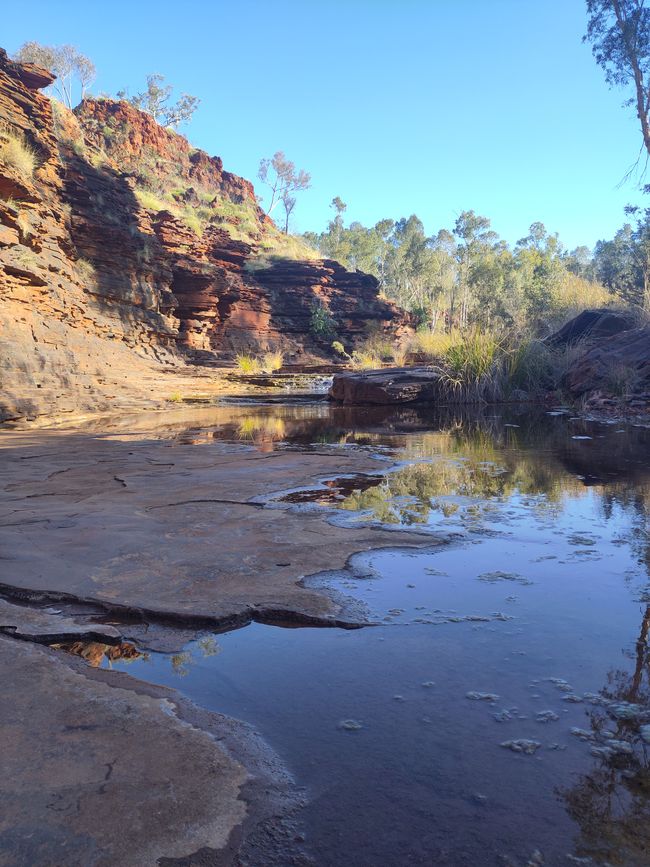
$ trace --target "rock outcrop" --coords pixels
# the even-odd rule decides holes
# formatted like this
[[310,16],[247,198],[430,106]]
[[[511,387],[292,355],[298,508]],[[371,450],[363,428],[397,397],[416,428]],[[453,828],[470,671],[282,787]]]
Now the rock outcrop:
[[646,326],[627,330],[607,339],[595,343],[576,359],[567,376],[566,384],[573,394],[580,396],[595,392],[633,399],[646,398],[650,399],[650,327]]
[[[95,411],[129,401],[151,400],[166,371],[183,370],[198,357],[219,361],[241,350],[283,349],[288,361],[331,355],[331,341],[338,338],[349,349],[370,327],[396,337],[410,323],[394,305],[379,299],[377,282],[368,275],[348,272],[337,263],[323,260],[296,261],[282,256],[270,242],[283,239],[258,207],[252,184],[224,170],[220,159],[192,148],[184,137],[164,128],[126,102],[87,100],[73,113],[39,92],[52,81],[51,73],[30,64],[16,64],[0,49],[0,312],[0,420],[50,413]],[[327,307],[337,332],[325,341],[312,332],[311,317],[315,304]]]

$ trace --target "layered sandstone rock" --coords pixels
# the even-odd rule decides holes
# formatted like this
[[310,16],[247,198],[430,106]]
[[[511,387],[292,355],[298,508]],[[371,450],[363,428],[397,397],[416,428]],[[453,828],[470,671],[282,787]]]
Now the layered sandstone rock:
[[[288,359],[300,361],[331,355],[331,341],[336,337],[350,350],[369,327],[393,336],[410,326],[398,308],[378,298],[377,282],[368,275],[348,272],[337,263],[323,260],[295,261],[272,255],[267,238],[276,231],[259,208],[251,183],[224,170],[220,159],[192,148],[184,137],[158,126],[152,118],[125,102],[86,99],[73,114],[38,91],[53,80],[48,71],[12,62],[0,48],[0,136],[20,142],[34,157],[34,169],[14,164],[0,147],[0,420],[52,412],[91,411],[130,401],[157,400],[168,390],[162,372],[183,369],[198,357],[222,360],[241,350],[283,349]],[[328,307],[337,332],[323,340],[313,333],[311,318],[315,304]],[[171,202],[169,207],[151,191],[162,190]]]

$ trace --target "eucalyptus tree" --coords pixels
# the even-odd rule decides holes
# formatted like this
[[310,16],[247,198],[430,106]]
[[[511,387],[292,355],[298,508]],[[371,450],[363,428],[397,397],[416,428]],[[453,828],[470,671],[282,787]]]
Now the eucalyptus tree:
[[285,210],[285,232],[288,231],[288,219],[295,206],[295,200],[294,193],[308,189],[311,184],[311,175],[303,170],[296,170],[295,164],[286,158],[285,154],[281,151],[277,151],[271,158],[264,158],[259,162],[258,177],[263,184],[269,188],[270,192],[269,204],[266,212],[269,216],[281,202]]
[[48,46],[34,41],[30,41],[23,44],[15,56],[16,61],[23,63],[32,63],[48,70],[56,76],[56,80],[51,85],[52,90],[67,107],[72,109],[76,103],[75,94],[75,81],[78,85],[79,101],[83,101],[89,88],[96,76],[96,68],[92,61],[74,46],[69,44],[58,46]]
[[597,63],[603,68],[607,83],[611,86],[620,86],[630,91],[631,95],[625,104],[634,107],[639,120],[644,147],[650,156],[650,9],[646,0],[586,0],[588,19],[587,32],[584,39],[592,44],[592,51]]
[[165,77],[157,72],[147,75],[147,89],[129,98],[124,90],[117,93],[118,98],[124,98],[137,108],[151,115],[158,123],[167,128],[177,128],[183,123],[190,121],[200,102],[198,97],[183,93],[175,103],[169,103],[173,92],[173,86],[165,83]]

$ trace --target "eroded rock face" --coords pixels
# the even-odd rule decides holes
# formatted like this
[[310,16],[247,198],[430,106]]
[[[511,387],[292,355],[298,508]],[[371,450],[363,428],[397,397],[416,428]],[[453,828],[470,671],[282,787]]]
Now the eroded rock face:
[[51,80],[46,72],[14,63],[0,50],[0,112],[9,134],[34,158],[33,170],[8,159],[0,162],[0,421],[50,411],[90,410],[108,406],[119,390],[142,396],[141,376],[154,365],[181,363],[175,352],[179,321],[172,315],[169,288],[156,270],[145,268],[140,253],[155,235],[140,216],[129,183],[113,170],[98,171],[56,136],[52,102],[36,89]]
[[[249,182],[224,170],[220,159],[192,149],[185,138],[158,125],[152,118],[127,103],[87,99],[73,114],[38,92],[53,79],[46,70],[12,62],[0,48],[0,113],[9,135],[22,142],[35,159],[33,168],[0,155],[0,420],[63,412],[107,409],[128,400],[135,403],[155,400],[160,373],[195,362],[197,349],[215,361],[242,350],[259,351],[281,348],[288,360],[302,361],[330,355],[334,336],[350,350],[369,325],[393,335],[409,328],[408,319],[394,305],[380,300],[375,279],[328,261],[261,260],[257,244],[270,229]],[[203,230],[193,228],[173,214],[137,197],[145,174],[151,185],[168,182],[170,169],[183,185],[177,199],[190,215],[209,199],[231,208],[244,205],[252,225],[249,244],[234,238],[238,217],[229,217],[227,209]],[[337,332],[320,340],[311,327],[312,308],[326,303]]]

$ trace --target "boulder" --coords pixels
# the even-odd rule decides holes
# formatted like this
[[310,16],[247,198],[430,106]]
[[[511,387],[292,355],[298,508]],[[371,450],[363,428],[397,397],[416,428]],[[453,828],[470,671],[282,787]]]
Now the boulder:
[[430,368],[422,367],[402,367],[360,371],[335,374],[329,393],[330,399],[346,405],[365,404],[386,405],[434,401],[439,395],[439,375]]
[[568,322],[560,329],[545,340],[547,344],[553,346],[562,346],[585,340],[595,340],[610,337],[633,328],[636,324],[634,315],[628,311],[622,311],[603,308],[591,310],[585,310]]
[[571,392],[577,396],[596,391],[611,393],[640,394],[650,391],[650,325],[626,331],[601,341],[587,349],[574,363],[566,378],[566,384]]

